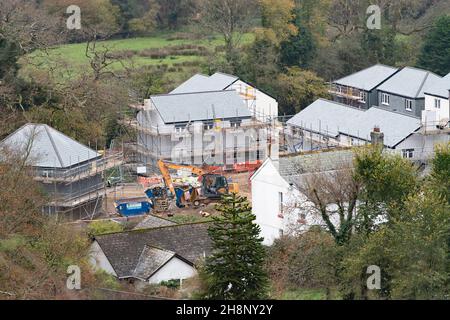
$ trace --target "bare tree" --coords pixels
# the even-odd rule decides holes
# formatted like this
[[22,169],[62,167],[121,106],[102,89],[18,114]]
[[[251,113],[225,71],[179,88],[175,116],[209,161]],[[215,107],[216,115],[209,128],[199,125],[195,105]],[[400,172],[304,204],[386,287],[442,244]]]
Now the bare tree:
[[219,33],[223,38],[225,42],[225,49],[228,61],[231,60],[242,38],[243,33],[248,30],[252,23],[253,18],[256,17],[257,8],[255,0],[216,0],[212,1],[208,0],[202,0],[200,3],[201,18],[200,20],[202,25],[208,33]]
[[333,237],[337,244],[341,245],[345,243],[350,239],[356,218],[356,209],[360,187],[359,183],[354,178],[354,173],[351,164],[343,164],[331,171],[322,172],[318,171],[302,175],[295,183],[296,187],[307,199],[306,203],[302,204],[306,210],[310,212],[313,216],[320,218],[326,228]]

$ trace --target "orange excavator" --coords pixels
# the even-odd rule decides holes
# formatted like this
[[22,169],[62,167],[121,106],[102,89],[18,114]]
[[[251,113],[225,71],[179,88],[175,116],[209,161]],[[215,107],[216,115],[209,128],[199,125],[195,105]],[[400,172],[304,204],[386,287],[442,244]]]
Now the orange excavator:
[[[236,183],[228,183],[227,177],[217,174],[211,173],[201,168],[189,165],[182,165],[160,160],[158,162],[158,166],[163,178],[166,187],[170,192],[171,196],[176,198],[176,203],[178,207],[184,207],[187,205],[199,206],[203,203],[208,203],[221,198],[223,194],[235,193],[239,193],[239,185]],[[175,187],[170,173],[168,169],[177,170],[186,170],[197,176],[202,185],[199,189],[192,186],[184,187]]]

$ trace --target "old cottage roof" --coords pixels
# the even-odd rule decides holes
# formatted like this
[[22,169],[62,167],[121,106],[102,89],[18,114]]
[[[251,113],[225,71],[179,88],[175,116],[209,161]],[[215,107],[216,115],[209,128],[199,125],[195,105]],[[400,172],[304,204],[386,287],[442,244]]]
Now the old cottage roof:
[[384,142],[387,147],[394,147],[414,132],[420,128],[421,124],[420,119],[410,116],[374,107],[367,110],[359,109],[335,102],[323,99],[318,99],[287,122],[289,125],[293,125],[301,128],[333,137],[337,137],[342,134],[357,138],[366,141],[370,141],[370,134],[374,127],[379,127],[384,134]]
[[218,119],[245,118],[251,118],[250,112],[237,92],[233,90],[228,91],[221,91],[201,92],[181,94],[157,95],[151,97],[152,102],[159,113],[162,119],[166,124],[175,123],[183,123],[191,121],[200,121]]
[[442,78],[429,71],[411,67],[405,67],[394,75],[384,83],[378,87],[378,90],[397,95],[412,98],[424,98],[424,92],[437,80]]
[[139,258],[135,269],[133,273],[133,277],[145,280],[152,276],[156,272],[175,256],[176,256],[176,253],[171,251],[161,249],[147,245],[145,245],[143,250]]
[[160,265],[170,260],[170,256],[176,255],[181,259],[193,265],[206,255],[209,255],[212,249],[212,244],[208,234],[209,223],[197,223],[189,224],[177,225],[109,234],[95,237],[96,240],[119,278],[133,277],[137,274],[142,275],[148,275],[153,270],[159,269]]
[[308,173],[332,171],[350,167],[353,165],[354,153],[352,149],[346,149],[342,150],[329,150],[325,151],[286,157],[282,157],[279,159],[278,168],[280,175],[288,181],[297,176]]
[[239,78],[235,76],[217,72],[211,76],[208,76],[200,74],[196,74],[169,93],[173,94],[190,93],[196,92],[215,91],[219,91],[224,90],[238,80]]
[[398,71],[398,68],[387,66],[380,64],[375,65],[335,81],[333,82],[337,84],[360,89],[367,91],[371,91],[372,90],[394,74]]
[[167,226],[176,225],[176,223],[172,221],[165,219],[152,215],[148,215],[134,228],[135,230],[140,229],[145,229],[161,227]]
[[5,147],[19,153],[27,152],[29,149],[29,164],[36,167],[55,168],[66,168],[100,157],[100,154],[45,124],[34,124],[30,123],[23,126],[7,137],[0,143],[0,147]]

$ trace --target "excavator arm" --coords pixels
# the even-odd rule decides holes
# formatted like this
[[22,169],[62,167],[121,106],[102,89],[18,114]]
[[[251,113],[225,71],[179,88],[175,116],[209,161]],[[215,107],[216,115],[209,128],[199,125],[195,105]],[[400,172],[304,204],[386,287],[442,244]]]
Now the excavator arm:
[[158,161],[158,166],[161,173],[166,186],[174,196],[175,192],[175,191],[169,169],[180,170],[188,170],[194,174],[199,176],[203,176],[203,175],[208,173],[208,172],[200,168],[194,166],[186,165],[181,165],[168,162],[161,160]]

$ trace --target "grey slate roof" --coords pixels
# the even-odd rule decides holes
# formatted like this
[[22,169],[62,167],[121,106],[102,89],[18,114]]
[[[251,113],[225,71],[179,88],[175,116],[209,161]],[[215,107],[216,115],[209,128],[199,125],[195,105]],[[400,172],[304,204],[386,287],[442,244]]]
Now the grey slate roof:
[[236,81],[238,80],[238,77],[217,72],[211,76],[196,74],[172,91],[169,94],[191,93],[196,92],[215,91],[219,91],[224,90]]
[[405,67],[377,88],[378,90],[402,96],[413,98],[424,98],[424,92],[437,80],[442,78],[433,73],[425,70],[409,67]]
[[435,80],[431,83],[429,85],[425,90],[425,94],[428,94],[446,99],[450,98],[449,97],[450,85],[450,74],[445,77],[440,79]]
[[[194,224],[186,224],[139,230],[102,235],[95,237],[95,239],[108,259],[118,277],[133,277],[135,270],[142,272],[151,268],[146,265],[146,259],[152,259],[151,250],[148,250],[148,246],[157,248],[161,250],[172,252],[189,263],[194,264],[205,255],[210,255],[212,248],[212,244],[207,231],[210,223],[196,223]],[[157,251],[156,255],[153,259],[163,260],[161,252]]]
[[421,124],[420,119],[413,117],[375,107],[366,110],[358,109],[342,104],[323,99],[319,99],[303,110],[288,121],[288,125],[292,125],[316,132],[320,132],[331,137],[336,137],[340,134],[344,134],[364,140],[370,141],[370,134],[374,127],[379,127],[384,134],[385,138],[385,145],[389,147],[394,147],[411,134],[420,128]]
[[37,167],[54,168],[66,168],[100,157],[100,154],[45,124],[32,124],[30,123],[23,126],[7,137],[0,143],[0,146],[8,148],[17,152],[23,152],[28,148],[30,151],[30,165]]
[[296,156],[282,157],[279,159],[278,170],[281,176],[288,181],[294,182],[296,177],[303,174],[318,172],[324,172],[348,168],[353,166],[354,152],[350,149],[346,149],[344,150],[334,150],[323,152],[318,152],[309,154],[305,154]]
[[134,228],[135,230],[140,229],[145,229],[161,227],[167,226],[176,225],[176,223],[169,220],[165,219],[152,215],[148,215]]
[[133,273],[133,277],[141,279],[146,280],[152,276],[156,272],[176,255],[174,252],[160,249],[146,245],[143,250],[140,256],[136,267]]
[[334,81],[334,83],[355,88],[361,89],[366,91],[370,91],[376,87],[381,83],[397,72],[399,68],[396,68],[379,64],[370,67],[345,77]]
[[175,123],[219,119],[242,118],[251,118],[250,112],[241,98],[235,90],[228,91],[220,91],[202,92],[181,94],[158,95],[150,97],[153,103],[165,123]]

